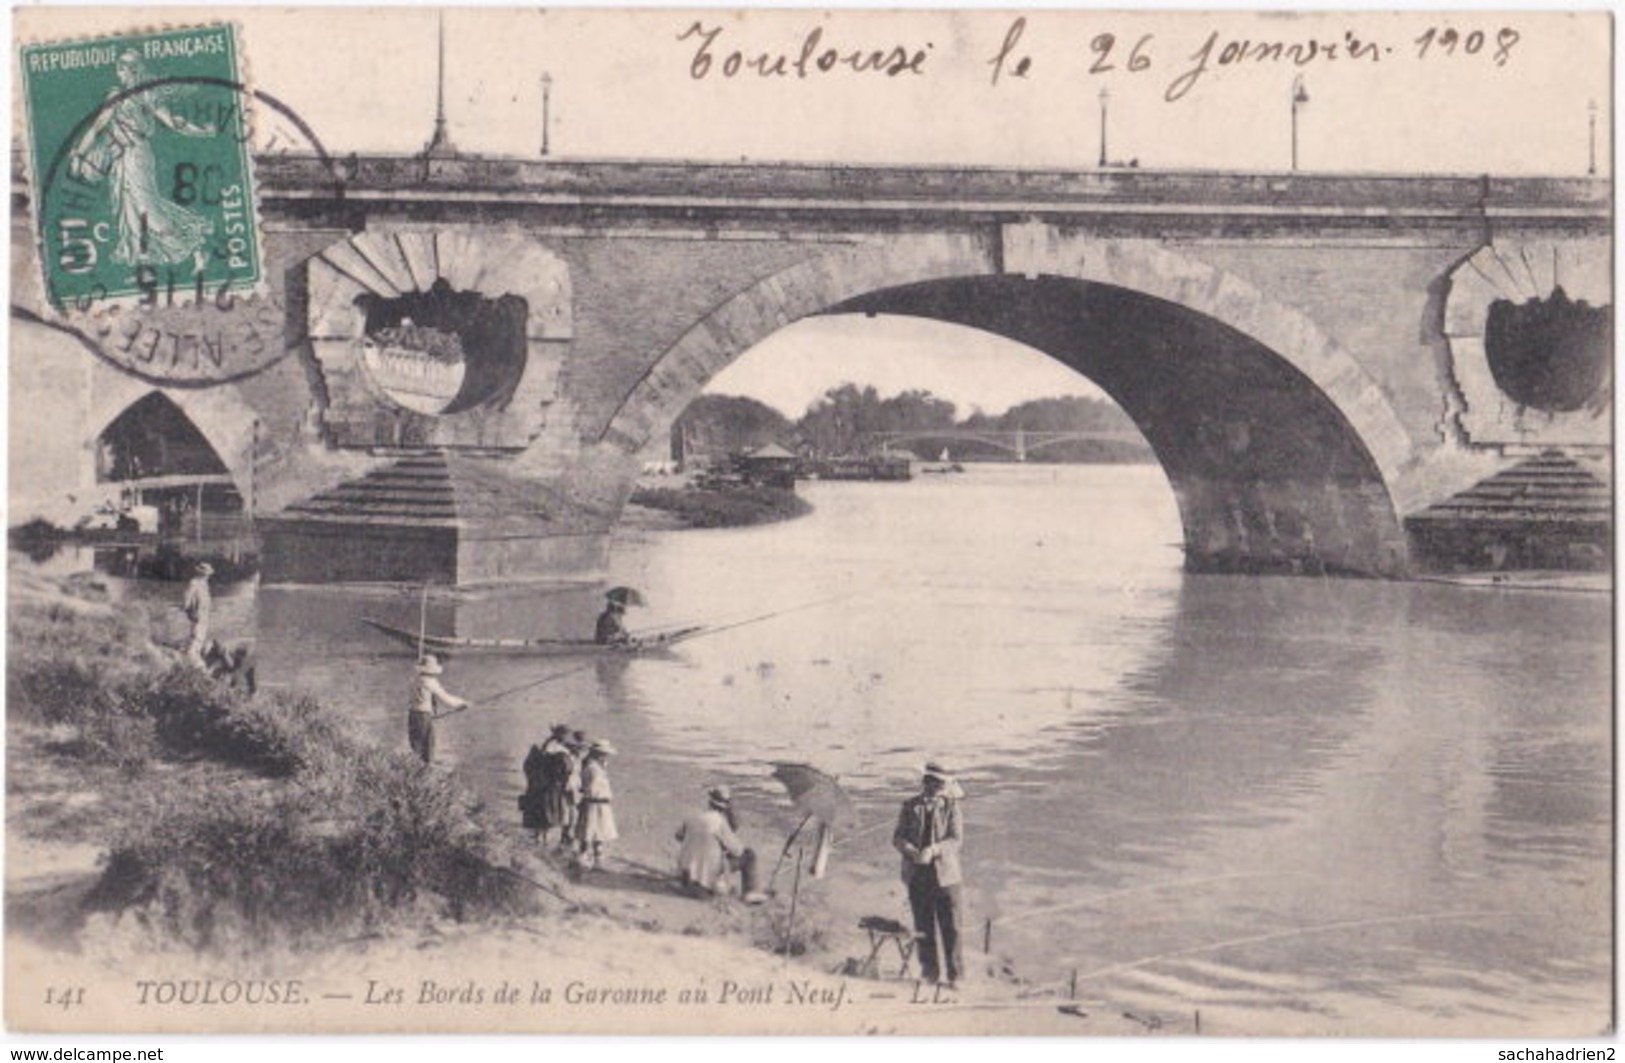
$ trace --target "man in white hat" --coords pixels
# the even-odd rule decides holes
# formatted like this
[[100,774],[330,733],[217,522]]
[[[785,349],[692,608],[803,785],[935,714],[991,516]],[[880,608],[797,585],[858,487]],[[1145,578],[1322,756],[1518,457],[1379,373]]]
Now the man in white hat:
[[707,791],[707,808],[687,817],[676,832],[676,840],[682,844],[678,856],[678,873],[683,885],[708,893],[720,895],[730,893],[728,879],[731,858],[739,859],[745,850],[731,823],[731,792],[727,786],[719,785]]
[[444,671],[435,654],[425,654],[418,663],[412,699],[407,716],[409,746],[426,765],[432,763],[436,746],[434,722],[438,714],[436,705],[443,705],[459,710],[469,708],[472,703],[448,692],[437,679]]
[[208,562],[200,562],[195,569],[193,578],[189,581],[183,598],[182,609],[190,624],[190,636],[186,651],[187,659],[201,670],[207,667],[204,655],[205,648],[209,641],[209,631],[212,608],[212,595],[208,581],[214,570]]
[[954,986],[965,974],[960,938],[963,919],[961,855],[962,823],[957,796],[960,792],[950,773],[936,762],[929,762],[923,772],[921,792],[903,803],[892,842],[902,856],[902,879],[907,889],[916,932],[921,979]]

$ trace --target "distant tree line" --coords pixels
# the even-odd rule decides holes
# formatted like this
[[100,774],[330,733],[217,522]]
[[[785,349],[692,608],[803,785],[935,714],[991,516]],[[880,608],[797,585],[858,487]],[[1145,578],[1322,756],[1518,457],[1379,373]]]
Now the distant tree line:
[[[1026,401],[994,417],[977,410],[959,419],[955,404],[921,388],[882,398],[874,387],[845,383],[827,390],[794,422],[772,407],[746,396],[703,395],[692,403],[673,427],[673,439],[690,454],[724,455],[776,444],[799,453],[834,457],[872,451],[874,433],[941,430],[1135,432],[1133,421],[1111,401],[1075,396],[1057,396]],[[1149,447],[1139,440],[1094,440],[1057,442],[1028,454],[1029,462],[1137,462],[1154,460]],[[945,448],[954,460],[1012,461],[1010,451],[972,440],[924,440],[899,446],[935,460]]]

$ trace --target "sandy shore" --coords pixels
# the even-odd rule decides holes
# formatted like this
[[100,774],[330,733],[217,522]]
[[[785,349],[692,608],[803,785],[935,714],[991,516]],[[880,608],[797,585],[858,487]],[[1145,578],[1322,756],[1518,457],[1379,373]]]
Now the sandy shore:
[[[155,950],[135,915],[87,914],[81,904],[95,877],[96,850],[24,841],[11,844],[8,861],[7,1018],[12,1028],[32,1031],[281,1032],[909,1034],[1020,1033],[1060,1035],[1141,1035],[1149,1030],[1102,1003],[1024,994],[1020,986],[1004,980],[974,980],[950,994],[912,981],[847,976],[838,949],[785,958],[757,945],[784,910],[777,905],[752,910],[733,900],[702,900],[680,895],[666,879],[620,859],[570,885],[538,916],[475,924],[427,916],[380,937],[335,942],[326,948],[231,958]],[[42,991],[53,986],[83,986],[85,1007],[46,1007]],[[830,910],[815,908],[806,919],[829,919]]]
[[[711,781],[688,766],[640,756],[615,775],[622,836],[602,869],[583,872],[560,850],[537,845],[521,827],[510,800],[490,801],[476,813],[512,856],[511,872],[531,884],[539,911],[459,923],[440,900],[421,900],[378,935],[294,948],[253,946],[248,956],[184,952],[146,924],[147,913],[164,908],[163,896],[126,911],[98,911],[88,903],[119,831],[188,802],[208,781],[233,780],[248,788],[274,784],[205,758],[153,759],[138,774],[60,754],[73,729],[9,719],[8,730],[6,881],[6,1015],[12,1029],[36,1031],[273,1032],[377,1031],[619,1033],[960,1033],[1143,1034],[1147,1026],[1102,1003],[1078,1001],[1021,982],[1004,958],[980,955],[967,940],[970,978],[952,993],[900,976],[895,946],[887,945],[880,970],[859,970],[872,944],[857,923],[866,913],[907,918],[902,890],[888,870],[850,864],[858,856],[838,846],[827,878],[795,877],[792,863],[781,868],[774,896],[763,906],[687,894],[674,881],[675,827]],[[744,834],[771,870],[784,841],[759,809],[747,809]],[[93,613],[106,608],[25,579],[18,592],[50,605]]]
[[[563,853],[533,845],[515,821],[496,823],[518,852],[514,870],[535,883],[542,910],[533,916],[461,923],[428,906],[408,913],[386,934],[296,950],[279,948],[244,956],[203,955],[156,946],[140,912],[92,912],[85,903],[105,861],[106,845],[93,842],[106,798],[95,777],[73,778],[40,753],[50,735],[13,724],[7,842],[7,1022],[15,1029],[37,1031],[270,1032],[427,1032],[924,1034],[1009,1032],[1087,1035],[1145,1034],[1148,1028],[1103,1003],[1071,1002],[1024,984],[968,948],[973,977],[952,993],[897,977],[897,954],[888,946],[882,978],[853,972],[870,947],[856,920],[863,912],[900,915],[901,889],[876,896],[873,882],[835,871],[824,879],[803,878],[790,937],[800,954],[777,953],[789,915],[790,867],[780,874],[776,896],[763,906],[685,894],[669,872],[676,848],[669,836],[682,810],[645,806],[656,793],[688,793],[697,785],[678,767],[649,764],[629,800],[625,819],[664,825],[659,829],[628,830],[603,869],[578,874]],[[185,800],[192,766],[158,765],[152,769],[178,802]],[[83,1004],[63,1007],[44,998],[64,986],[83,987]],[[759,828],[748,839],[759,846],[774,842]]]

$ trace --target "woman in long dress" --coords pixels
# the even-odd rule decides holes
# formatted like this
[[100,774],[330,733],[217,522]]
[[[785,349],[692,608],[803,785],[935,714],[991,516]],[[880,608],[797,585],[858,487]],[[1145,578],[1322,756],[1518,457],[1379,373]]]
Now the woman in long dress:
[[563,724],[554,726],[548,739],[540,746],[532,746],[523,766],[528,788],[520,803],[524,826],[534,832],[537,840],[546,843],[548,831],[558,829],[560,846],[567,844],[575,818],[580,786],[580,775],[576,756],[569,746],[570,730]]
[[577,836],[583,866],[589,868],[598,867],[602,860],[604,847],[619,838],[612,806],[613,794],[607,769],[607,758],[617,752],[606,739],[592,742],[580,773],[582,791]]
[[119,85],[109,91],[109,99],[81,138],[70,160],[70,171],[78,178],[93,181],[107,177],[118,236],[112,258],[123,264],[173,264],[192,259],[201,272],[204,242],[213,231],[212,221],[166,198],[160,189],[151,139],[159,124],[185,136],[208,137],[219,131],[197,126],[170,108],[168,101],[179,87],[166,85],[143,91],[137,88],[149,80],[139,53],[132,50],[120,54],[115,67]]

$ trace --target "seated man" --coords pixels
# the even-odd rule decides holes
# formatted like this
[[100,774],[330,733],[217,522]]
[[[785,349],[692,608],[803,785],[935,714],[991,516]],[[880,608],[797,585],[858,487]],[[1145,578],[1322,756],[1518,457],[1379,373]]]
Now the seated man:
[[677,831],[676,839],[682,843],[678,858],[678,874],[684,885],[694,890],[720,896],[732,893],[730,876],[736,866],[742,877],[741,892],[747,903],[758,903],[764,899],[758,889],[755,852],[740,841],[732,821],[731,794],[726,785],[709,789],[707,808],[688,817]]

